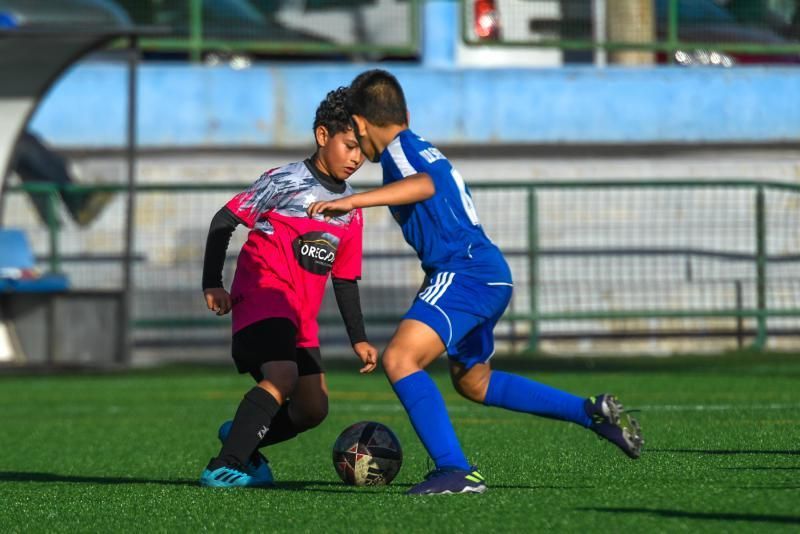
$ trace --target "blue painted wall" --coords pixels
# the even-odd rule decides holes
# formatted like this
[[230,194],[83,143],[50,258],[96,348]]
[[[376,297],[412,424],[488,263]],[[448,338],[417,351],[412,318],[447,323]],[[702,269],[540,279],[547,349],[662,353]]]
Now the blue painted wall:
[[[692,69],[662,67],[657,69],[595,68],[485,70],[381,65],[395,73],[406,88],[413,129],[438,144],[755,142],[800,142],[800,69],[778,68]],[[347,83],[366,66],[320,64],[256,66],[239,72],[228,68],[167,64],[145,64],[140,71],[139,138],[141,145],[155,147],[257,146],[290,147],[308,146],[314,110],[328,90]],[[53,143],[64,146],[113,147],[123,145],[126,71],[122,65],[85,63],[69,71],[54,87],[35,114],[32,127]]]

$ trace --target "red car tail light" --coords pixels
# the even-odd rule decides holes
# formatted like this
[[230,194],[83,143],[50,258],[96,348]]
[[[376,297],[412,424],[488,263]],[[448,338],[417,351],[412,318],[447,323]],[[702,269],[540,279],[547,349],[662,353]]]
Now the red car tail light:
[[494,0],[475,0],[474,5],[474,31],[479,40],[485,41],[490,40],[498,40],[500,36],[500,27],[499,14]]

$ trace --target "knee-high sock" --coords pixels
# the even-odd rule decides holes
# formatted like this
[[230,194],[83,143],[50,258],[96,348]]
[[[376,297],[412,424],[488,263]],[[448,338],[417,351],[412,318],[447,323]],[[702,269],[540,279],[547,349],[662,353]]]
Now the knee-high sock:
[[281,407],[273,396],[259,387],[254,387],[245,395],[238,408],[233,421],[230,432],[219,454],[209,465],[209,469],[215,469],[225,465],[239,464],[244,465],[268,431],[273,418]]
[[585,399],[520,376],[500,371],[492,371],[484,403],[489,406],[495,406],[515,411],[529,413],[545,417],[573,422],[589,428],[591,421],[584,408]]
[[284,403],[273,418],[268,431],[264,437],[258,444],[258,448],[276,444],[290,439],[298,435],[299,432],[295,429],[289,415],[291,400]]
[[469,469],[469,464],[463,452],[451,422],[442,396],[432,379],[425,371],[420,370],[396,382],[393,386],[394,390],[405,409],[416,432],[435,464],[437,468],[450,467],[461,469]]

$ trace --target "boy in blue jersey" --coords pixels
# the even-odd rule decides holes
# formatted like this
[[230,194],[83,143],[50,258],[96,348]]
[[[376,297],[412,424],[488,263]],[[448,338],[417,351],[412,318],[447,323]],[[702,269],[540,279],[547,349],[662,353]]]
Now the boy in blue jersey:
[[383,165],[383,187],[332,201],[314,203],[307,209],[310,216],[323,212],[327,217],[359,208],[386,205],[400,225],[404,236],[420,258],[427,282],[405,315],[383,354],[383,367],[414,428],[437,467],[407,493],[413,494],[483,493],[486,489],[485,479],[466,459],[451,423],[442,396],[424,369],[444,351],[448,356],[452,381],[457,391],[467,399],[487,405],[573,422],[590,429],[621,448],[631,458],[639,458],[643,442],[638,423],[628,414],[614,396],[606,394],[585,399],[513,374],[492,370],[489,361],[494,352],[493,330],[510,301],[513,284],[510,270],[501,252],[483,232],[468,189],[461,175],[435,147],[408,129],[408,114],[402,87],[390,73],[377,69],[364,72],[355,78],[349,89],[349,103],[362,153],[371,161]]

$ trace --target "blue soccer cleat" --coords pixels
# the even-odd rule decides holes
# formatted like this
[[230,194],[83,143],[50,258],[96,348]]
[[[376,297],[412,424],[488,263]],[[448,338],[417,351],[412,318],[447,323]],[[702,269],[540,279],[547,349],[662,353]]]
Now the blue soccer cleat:
[[[244,467],[245,471],[257,482],[253,486],[270,486],[274,484],[274,478],[266,457],[257,450]],[[223,422],[218,431],[218,439],[224,444],[230,432],[232,425],[232,421]]]
[[252,476],[245,472],[241,466],[223,466],[213,470],[206,468],[201,475],[199,482],[201,486],[223,488],[246,487],[259,487],[258,481]]
[[641,450],[644,443],[638,421],[626,413],[622,405],[615,396],[608,394],[603,394],[595,397],[591,397],[586,400],[584,406],[587,415],[593,420],[589,428],[603,438],[616,445],[631,459],[638,459],[641,454]]
[[474,466],[469,470],[465,470],[450,468],[444,468],[436,469],[427,474],[424,481],[411,488],[407,493],[409,495],[435,495],[452,494],[475,493],[484,493],[487,489],[484,478]]

